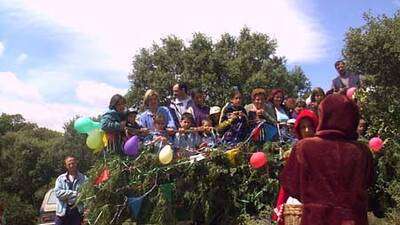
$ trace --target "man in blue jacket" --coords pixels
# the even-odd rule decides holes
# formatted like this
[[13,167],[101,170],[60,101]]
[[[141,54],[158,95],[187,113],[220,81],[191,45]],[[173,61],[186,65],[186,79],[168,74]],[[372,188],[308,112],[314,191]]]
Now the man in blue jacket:
[[76,158],[72,156],[67,156],[64,161],[67,172],[59,176],[56,181],[55,187],[55,191],[57,199],[57,204],[55,224],[58,225],[80,225],[83,220],[83,205],[76,205],[76,201],[79,193],[78,192],[79,187],[84,183],[87,177],[78,171],[78,162]]

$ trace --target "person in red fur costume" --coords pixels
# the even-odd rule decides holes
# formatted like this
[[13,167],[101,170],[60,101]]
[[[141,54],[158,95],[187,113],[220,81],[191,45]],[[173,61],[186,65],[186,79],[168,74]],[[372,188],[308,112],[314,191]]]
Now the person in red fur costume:
[[[305,138],[314,136],[318,125],[318,118],[316,114],[312,111],[307,109],[302,109],[298,115],[294,125],[294,130],[299,141],[304,138]],[[281,186],[277,198],[276,206],[272,218],[273,221],[277,221],[279,225],[284,225],[283,212],[283,206],[288,200],[289,196]]]
[[319,107],[319,123],[315,137],[300,140],[294,147],[286,165],[280,176],[280,181],[288,195],[297,198],[303,205],[301,225],[326,225],[330,224],[339,225],[367,225],[367,204],[368,200],[367,189],[372,183],[374,171],[372,159],[372,155],[367,146],[357,142],[357,127],[360,117],[359,110],[356,104],[345,96],[336,94],[332,94],[322,101]]

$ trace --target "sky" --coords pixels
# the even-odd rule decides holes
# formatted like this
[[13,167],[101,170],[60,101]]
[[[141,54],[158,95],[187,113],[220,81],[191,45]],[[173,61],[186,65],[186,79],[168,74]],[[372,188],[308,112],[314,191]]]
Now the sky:
[[314,87],[329,88],[331,81],[336,75],[333,63],[340,58],[346,31],[351,27],[360,27],[363,23],[362,14],[370,10],[374,15],[385,14],[391,16],[400,8],[400,0],[338,0],[334,1],[296,0],[201,0],[148,0],[144,1],[132,0],[97,1],[91,0],[0,0],[0,112],[10,114],[22,114],[26,120],[54,130],[62,131],[64,124],[75,116],[97,116],[106,110],[111,96],[116,93],[125,94],[129,88],[128,75],[132,69],[131,61],[140,48],[149,48],[153,42],[158,42],[162,38],[172,34],[188,42],[196,31],[210,35],[214,41],[218,40],[220,35],[227,32],[236,36],[245,25],[253,31],[265,33],[277,40],[278,45],[277,54],[286,57],[289,70],[297,65],[302,67]]

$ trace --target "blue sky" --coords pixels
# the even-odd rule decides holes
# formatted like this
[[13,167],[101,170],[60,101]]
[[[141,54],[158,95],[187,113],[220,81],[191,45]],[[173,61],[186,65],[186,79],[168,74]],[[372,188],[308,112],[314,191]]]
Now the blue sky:
[[400,0],[363,0],[343,1],[289,0],[275,1],[271,0],[235,1],[222,0],[218,1],[206,0],[201,1],[161,0],[135,1],[121,0],[117,1],[39,0],[20,0],[16,1],[0,0],[0,112],[11,113],[19,113],[29,120],[52,129],[61,130],[64,123],[75,115],[94,116],[104,111],[112,94],[117,93],[124,94],[129,86],[127,76],[131,68],[130,64],[133,56],[141,47],[148,47],[155,41],[172,33],[188,41],[194,32],[202,32],[208,34],[215,40],[223,33],[228,32],[237,35],[242,27],[246,25],[254,31],[265,33],[278,40],[278,54],[287,57],[289,69],[296,65],[301,66],[311,81],[314,87],[319,86],[327,89],[336,73],[333,66],[334,61],[341,58],[344,36],[349,27],[357,27],[363,24],[362,14],[369,10],[374,14],[383,14],[392,15],[400,6]]

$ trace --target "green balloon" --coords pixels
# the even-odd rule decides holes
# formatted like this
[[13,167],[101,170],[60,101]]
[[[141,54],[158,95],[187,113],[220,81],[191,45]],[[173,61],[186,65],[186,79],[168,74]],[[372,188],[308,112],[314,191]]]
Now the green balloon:
[[74,128],[77,132],[82,133],[88,133],[92,131],[97,128],[100,128],[100,123],[96,122],[95,122],[88,117],[81,117],[83,118],[78,118],[74,123]]

